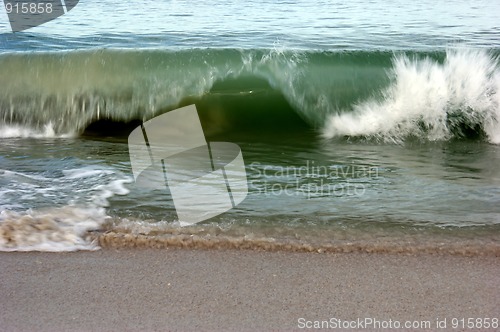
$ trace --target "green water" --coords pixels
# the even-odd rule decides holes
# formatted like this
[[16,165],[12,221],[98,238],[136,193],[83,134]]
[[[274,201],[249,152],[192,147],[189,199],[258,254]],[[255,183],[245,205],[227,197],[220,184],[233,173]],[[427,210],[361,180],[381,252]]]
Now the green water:
[[[127,2],[89,0],[81,3],[60,18],[24,32],[12,34],[4,12],[0,13],[0,224],[2,250],[69,250],[94,248],[98,238],[102,246],[146,246],[225,247],[292,250],[371,251],[498,253],[500,212],[500,109],[498,4],[493,1],[420,2],[344,1],[263,1],[258,4],[241,1],[192,3],[187,1]],[[189,227],[181,227],[169,186],[154,190],[138,186],[134,180],[127,139],[132,129],[166,112],[195,103],[206,140],[237,143],[242,152],[249,191],[244,201],[228,211]]]

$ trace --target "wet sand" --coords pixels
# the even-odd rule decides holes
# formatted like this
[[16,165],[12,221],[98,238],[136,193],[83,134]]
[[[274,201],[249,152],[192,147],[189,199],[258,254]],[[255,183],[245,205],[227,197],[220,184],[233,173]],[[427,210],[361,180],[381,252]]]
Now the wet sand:
[[[452,318],[499,318],[500,298],[500,257],[488,256],[418,255],[301,253],[236,250],[128,249],[107,249],[93,252],[57,253],[0,253],[0,326],[2,331],[213,331],[298,330],[317,321],[339,322],[335,320],[370,322],[384,324],[409,321],[428,321],[432,330],[436,330],[436,320],[442,322],[446,319],[447,330],[451,330]],[[373,330],[374,325],[366,325],[351,330]]]

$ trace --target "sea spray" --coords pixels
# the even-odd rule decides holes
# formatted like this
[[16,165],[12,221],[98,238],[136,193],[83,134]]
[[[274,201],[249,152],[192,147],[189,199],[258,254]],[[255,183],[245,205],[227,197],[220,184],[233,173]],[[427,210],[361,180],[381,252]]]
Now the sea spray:
[[386,141],[401,142],[405,137],[413,136],[430,140],[446,140],[451,138],[464,136],[464,130],[483,130],[491,143],[500,144],[500,89],[500,75],[498,58],[483,50],[455,49],[446,51],[446,57],[443,63],[427,57],[409,57],[405,55],[395,55],[390,73],[391,83],[382,93],[383,98],[370,98],[354,105],[352,111],[333,114],[328,117],[322,132],[324,137],[330,138],[336,136],[364,136],[380,138]]

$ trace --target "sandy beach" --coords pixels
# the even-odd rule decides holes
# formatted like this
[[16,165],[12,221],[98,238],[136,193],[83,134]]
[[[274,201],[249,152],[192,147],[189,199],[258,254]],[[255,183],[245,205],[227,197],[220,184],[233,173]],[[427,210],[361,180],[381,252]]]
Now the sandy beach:
[[373,330],[376,324],[419,324],[423,326],[427,320],[431,330],[436,330],[438,323],[452,331],[452,318],[499,318],[500,298],[500,258],[492,256],[467,257],[450,255],[331,254],[249,251],[243,250],[186,250],[169,248],[161,250],[145,249],[108,249],[92,252],[58,253],[0,253],[0,325],[2,331],[205,331],[303,330],[327,320],[330,328],[352,323],[353,330]]

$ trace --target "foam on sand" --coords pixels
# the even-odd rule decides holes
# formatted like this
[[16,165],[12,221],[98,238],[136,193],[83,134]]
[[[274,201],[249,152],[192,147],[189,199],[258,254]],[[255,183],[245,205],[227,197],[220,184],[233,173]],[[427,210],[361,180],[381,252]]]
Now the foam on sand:
[[104,209],[87,209],[72,207],[65,207],[46,211],[28,211],[23,214],[3,211],[0,215],[0,251],[48,251],[52,252],[86,250],[95,250],[100,249],[96,241],[91,232],[99,229],[106,219],[106,217]]

